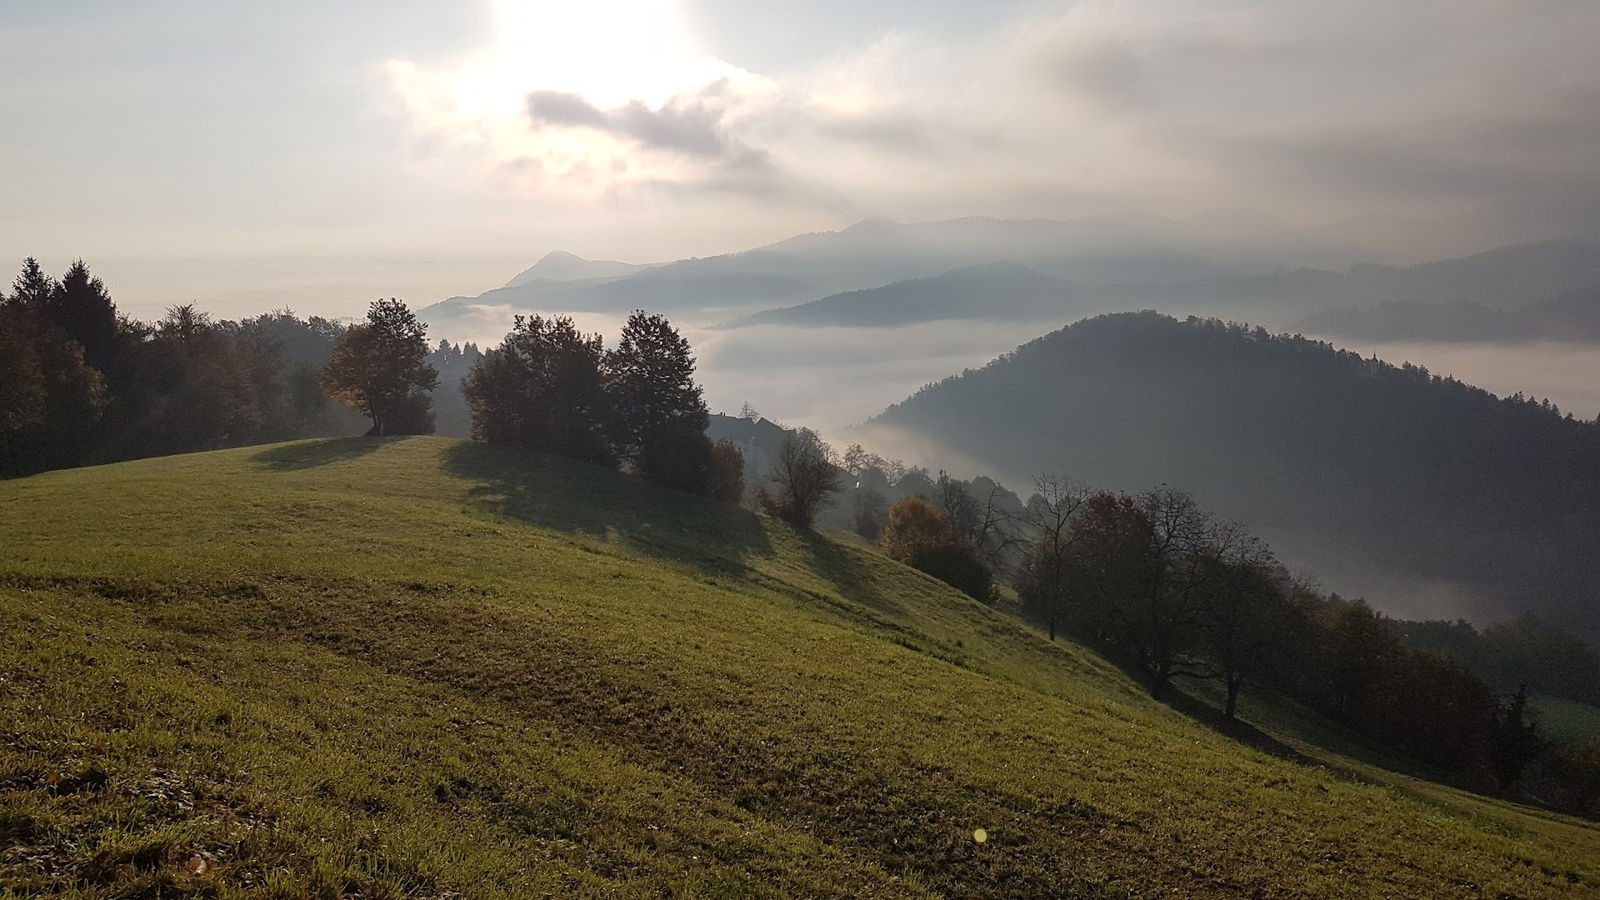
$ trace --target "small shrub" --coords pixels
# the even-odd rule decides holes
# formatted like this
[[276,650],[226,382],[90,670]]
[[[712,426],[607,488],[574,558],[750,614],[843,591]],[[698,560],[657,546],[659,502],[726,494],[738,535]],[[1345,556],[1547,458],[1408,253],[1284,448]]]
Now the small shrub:
[[647,480],[683,491],[698,494],[708,494],[711,488],[714,451],[713,445],[703,433],[679,427],[662,427],[654,430],[646,435],[639,449],[639,471]]
[[942,546],[926,547],[915,552],[909,562],[914,567],[952,586],[986,605],[993,605],[995,594],[992,573],[971,549],[959,544],[947,544]]
[[955,542],[947,516],[919,497],[910,497],[898,502],[889,513],[889,523],[882,540],[883,551],[891,558],[915,566],[914,559],[920,552],[945,547]]
[[727,440],[720,440],[712,447],[710,489],[708,493],[713,498],[736,504],[742,502],[745,493],[744,472],[745,462],[742,454],[736,446]]

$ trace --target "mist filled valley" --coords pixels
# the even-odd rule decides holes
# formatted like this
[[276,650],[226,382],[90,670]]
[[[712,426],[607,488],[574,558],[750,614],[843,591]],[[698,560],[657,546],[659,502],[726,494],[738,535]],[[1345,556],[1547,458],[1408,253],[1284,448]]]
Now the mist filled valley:
[[0,897],[1600,897],[1600,187],[1592,155],[1600,109],[1591,59],[1600,8],[1582,0],[1274,4],[1255,0],[745,4],[700,0],[283,3],[249,9],[144,0],[0,9],[0,259],[17,274],[0,277]]

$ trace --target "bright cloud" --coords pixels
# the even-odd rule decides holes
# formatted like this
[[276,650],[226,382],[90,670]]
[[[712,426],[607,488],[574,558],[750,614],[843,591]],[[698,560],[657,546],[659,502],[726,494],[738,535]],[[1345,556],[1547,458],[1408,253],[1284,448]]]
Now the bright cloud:
[[1568,232],[1593,227],[1600,192],[1585,150],[1600,139],[1600,88],[1588,63],[1587,37],[1600,29],[1600,8],[1590,0],[1432,0],[1399,6],[1377,0],[1084,0],[999,19],[961,41],[906,29],[778,80],[724,63],[700,44],[672,0],[612,0],[587,4],[494,0],[495,40],[449,66],[390,63],[390,82],[423,132],[476,149],[496,172],[519,171],[535,192],[730,200],[780,213],[825,209],[839,216],[1067,215],[1121,207],[1180,214],[1218,207],[1252,207],[1293,217],[1329,219],[1372,212],[1437,218],[1497,216],[1509,232],[1530,225]]
[[695,42],[673,0],[591,0],[580,4],[555,0],[492,0],[493,42],[488,46],[442,66],[427,66],[396,59],[385,66],[390,83],[415,124],[426,134],[481,153],[499,170],[520,173],[538,189],[566,193],[600,192],[637,181],[678,181],[695,177],[709,157],[724,158],[733,132],[750,107],[775,89],[766,80],[707,55]]

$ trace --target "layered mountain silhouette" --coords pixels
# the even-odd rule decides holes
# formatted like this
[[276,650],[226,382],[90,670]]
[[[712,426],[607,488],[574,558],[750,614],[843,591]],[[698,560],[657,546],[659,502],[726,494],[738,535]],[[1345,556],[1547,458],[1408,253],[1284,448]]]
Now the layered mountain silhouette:
[[[885,326],[941,319],[1010,318],[1057,321],[1093,312],[1146,308],[1191,309],[1247,315],[1308,332],[1373,337],[1403,337],[1421,332],[1438,333],[1441,339],[1518,339],[1591,327],[1600,314],[1592,299],[1595,288],[1573,290],[1600,276],[1600,244],[1574,241],[1506,247],[1469,257],[1403,268],[1360,264],[1343,273],[1309,268],[1259,274],[1225,274],[1178,281],[1151,280],[1093,284],[1060,284],[1046,291],[1037,279],[1019,276],[1016,266],[993,265],[954,272],[939,278],[897,283],[881,289],[848,293],[747,317],[734,324],[785,324],[809,326]],[[1549,288],[1570,292],[1561,298],[1529,304]],[[1352,304],[1380,303],[1373,313]],[[1330,312],[1303,317],[1310,310]]]
[[806,304],[761,312],[737,321],[733,325],[782,325],[883,327],[935,320],[996,319],[1035,320],[1062,316],[1083,289],[1073,283],[1050,277],[1018,263],[992,263],[955,270],[933,278],[901,281],[883,287],[838,294]]
[[[839,231],[806,234],[740,253],[647,266],[589,261],[564,253],[552,254],[502,287],[474,297],[454,297],[423,310],[425,318],[437,324],[466,316],[472,307],[505,306],[520,310],[618,312],[642,306],[665,311],[727,310],[748,313],[907,280],[931,278],[961,268],[1004,262],[1026,265],[1047,276],[1094,285],[1150,281],[1182,281],[1260,268],[1260,263],[1217,263],[1186,245],[1211,250],[1224,241],[1216,218],[1181,222],[1143,215],[1065,221],[974,218],[911,224],[869,220]],[[1255,238],[1239,238],[1241,248]],[[1257,221],[1250,234],[1262,229]]]
[[1505,343],[1538,341],[1590,343],[1600,341],[1600,283],[1587,288],[1565,292],[1559,296],[1510,309],[1498,309],[1472,302],[1437,303],[1411,300],[1386,302],[1373,307],[1341,309],[1312,315],[1296,323],[1294,330],[1312,334],[1375,340],[1454,341]]
[[[1007,318],[1057,322],[1100,311],[1153,308],[1245,317],[1284,328],[1319,313],[1344,310],[1345,319],[1311,320],[1303,330],[1356,334],[1383,331],[1384,315],[1398,328],[1405,317],[1435,316],[1439,332],[1524,338],[1527,333],[1564,327],[1574,313],[1552,313],[1537,326],[1518,316],[1479,315],[1477,310],[1511,311],[1600,285],[1600,241],[1554,241],[1505,247],[1465,257],[1406,267],[1361,263],[1338,269],[1296,263],[1337,258],[1339,250],[1313,251],[1314,234],[1271,242],[1272,219],[1220,212],[1183,223],[1141,215],[1064,221],[973,218],[914,224],[868,220],[841,231],[807,234],[742,253],[644,266],[552,253],[502,287],[475,297],[454,297],[422,311],[427,321],[443,328],[486,307],[520,311],[621,313],[642,307],[700,321],[852,327],[882,327],[945,319]],[[1345,324],[1366,317],[1347,312],[1391,303],[1452,305],[1442,312],[1410,306],[1388,308],[1367,323]],[[1582,297],[1564,302],[1583,307]]]
[[[1409,365],[1397,367],[1305,339],[1199,319],[1184,321],[1153,313],[1129,313],[1087,320],[1032,342],[984,367],[930,386],[869,423],[866,435],[919,441],[1014,479],[1045,471],[1067,472],[1103,486],[1134,490],[1165,481],[1192,490],[1205,504],[1255,527],[1294,560],[1331,576],[1331,587],[1402,589],[1413,579],[1418,590],[1446,591],[1457,612],[1492,617],[1527,611],[1559,617],[1595,637],[1600,631],[1600,559],[1591,543],[1600,530],[1600,426],[1519,397],[1508,400]],[[1410,612],[1394,597],[1374,595],[1373,602]]]

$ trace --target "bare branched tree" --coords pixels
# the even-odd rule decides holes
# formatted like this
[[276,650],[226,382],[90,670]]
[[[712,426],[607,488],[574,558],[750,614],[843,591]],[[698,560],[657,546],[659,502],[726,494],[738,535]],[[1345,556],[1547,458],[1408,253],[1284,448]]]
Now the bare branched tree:
[[836,463],[832,449],[812,430],[803,428],[787,436],[778,454],[772,478],[771,490],[762,492],[761,502],[770,512],[799,527],[809,527],[822,507],[829,502],[830,494],[838,489],[842,471]]
[[[1152,697],[1161,700],[1174,676],[1210,677],[1215,673],[1192,652],[1194,636],[1204,621],[1206,592],[1210,575],[1198,561],[1227,553],[1214,547],[1217,531],[1214,519],[1186,492],[1164,485],[1140,495],[1138,505],[1148,524],[1144,564],[1146,588],[1143,606],[1134,611],[1138,626],[1133,633],[1142,635],[1139,649],[1150,680]],[[1226,538],[1238,537],[1230,531]]]
[[1012,569],[1016,549],[1027,540],[1012,527],[1017,515],[1016,497],[998,483],[988,479],[988,489],[984,494],[974,526],[975,549],[993,572],[1002,573]]
[[1223,680],[1226,691],[1224,718],[1232,720],[1236,714],[1239,694],[1246,679],[1264,676],[1270,655],[1288,630],[1288,599],[1292,586],[1290,577],[1263,541],[1249,534],[1242,525],[1222,521],[1213,527],[1211,540],[1203,556],[1194,562],[1196,589],[1202,622],[1203,643],[1215,676]]
[[[1007,540],[1029,541],[1032,545],[1028,563],[1028,584],[1045,616],[1050,638],[1055,639],[1060,619],[1065,607],[1073,539],[1072,524],[1094,493],[1086,483],[1057,473],[1046,473],[1034,478],[1034,493],[1021,512],[1008,517],[1007,523],[1014,535]],[[992,493],[990,506],[992,515],[995,497]]]

